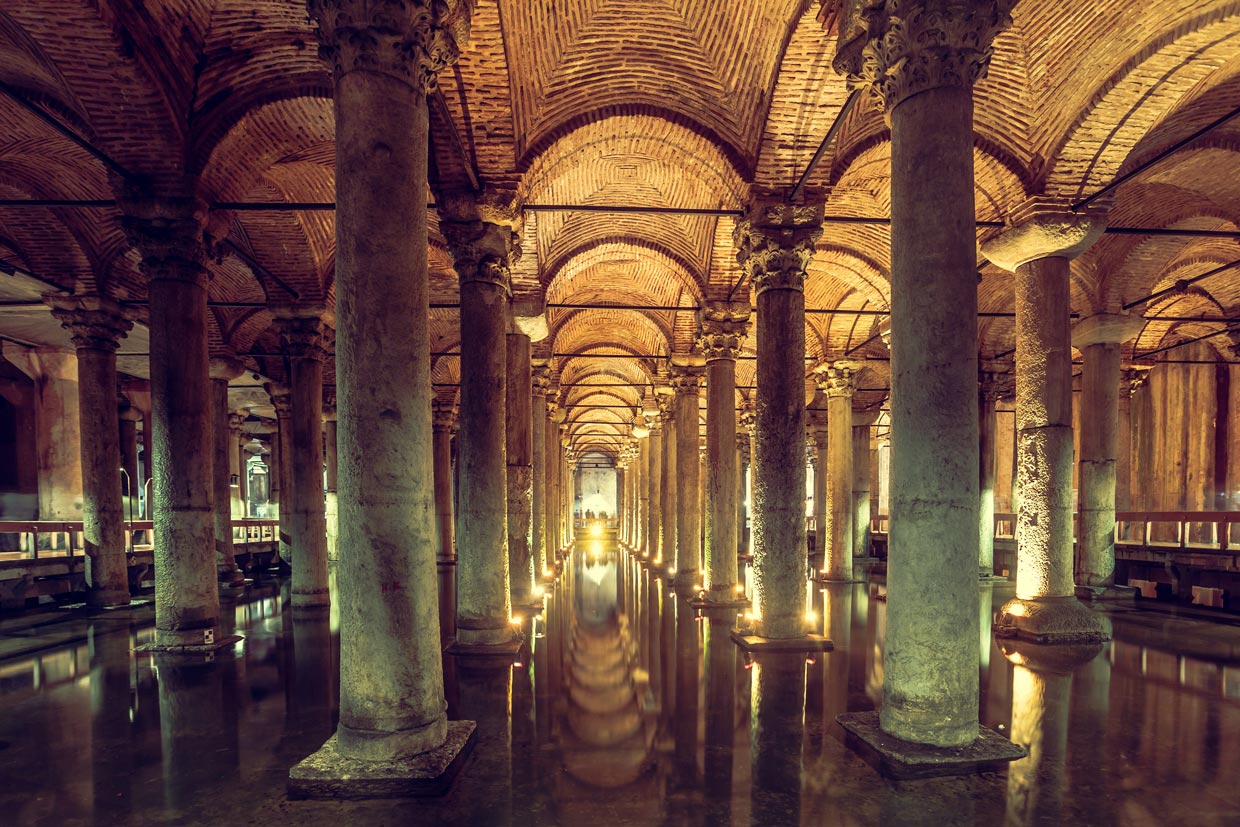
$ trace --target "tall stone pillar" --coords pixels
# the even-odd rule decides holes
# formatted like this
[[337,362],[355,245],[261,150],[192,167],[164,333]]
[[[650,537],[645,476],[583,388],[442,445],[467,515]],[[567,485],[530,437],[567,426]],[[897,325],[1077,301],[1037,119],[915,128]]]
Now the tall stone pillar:
[[559,423],[564,419],[564,411],[559,409],[553,392],[549,389],[548,395],[545,439],[547,491],[546,499],[547,563],[550,568],[558,561],[558,555],[563,543],[560,514],[560,482],[561,452],[559,433]]
[[228,416],[228,446],[227,450],[229,461],[229,500],[231,519],[244,519],[246,515],[245,505],[246,501],[245,454],[243,447],[247,441],[242,434],[242,426],[246,413],[243,411],[231,410]]
[[827,525],[823,535],[827,541],[823,549],[823,578],[829,581],[849,581],[853,579],[854,533],[853,496],[853,437],[852,404],[860,372],[865,367],[862,362],[838,361],[817,368],[817,383],[827,398],[827,420],[828,442],[826,469],[826,503]]
[[738,541],[737,517],[739,481],[736,417],[736,360],[746,335],[750,310],[747,302],[713,302],[707,304],[702,317],[699,344],[706,360],[707,408],[707,452],[706,497],[710,511],[705,580],[706,600],[717,603],[734,603],[736,598]]
[[646,550],[650,559],[661,560],[661,544],[664,524],[669,517],[662,511],[662,467],[664,434],[661,419],[657,411],[651,411],[646,413],[649,421],[648,454],[649,463],[647,471],[646,486],[648,500],[647,539]]
[[780,201],[759,199],[749,206],[735,233],[739,259],[757,293],[757,377],[753,482],[754,632],[764,638],[781,639],[800,637],[805,633],[806,532],[804,510],[806,482],[805,443],[805,337],[804,288],[805,274],[822,231],[823,203],[791,205]]
[[506,416],[507,506],[510,589],[512,603],[520,605],[531,604],[536,573],[532,545],[533,517],[533,465],[532,368],[529,336],[523,333],[509,333],[506,337]]
[[835,57],[835,69],[849,74],[853,83],[870,85],[883,97],[891,132],[891,392],[892,442],[887,624],[881,730],[910,741],[948,748],[971,743],[978,737],[978,646],[977,529],[978,520],[977,343],[977,297],[973,146],[973,81],[985,72],[994,35],[1009,22],[1010,0],[888,0],[855,8]]
[[702,366],[694,364],[680,364],[673,362],[671,382],[675,394],[674,398],[676,429],[675,487],[677,492],[676,514],[677,542],[675,562],[676,572],[674,584],[677,588],[693,588],[698,584],[701,553],[701,492],[699,470],[699,393],[703,376]]
[[637,547],[644,557],[651,558],[650,527],[650,472],[651,466],[649,430],[644,425],[634,431],[638,439],[638,467],[639,483],[638,494]]
[[203,237],[207,207],[190,193],[188,185],[174,197],[150,197],[146,193],[126,192],[122,199],[124,229],[141,256],[150,300],[150,359],[152,400],[153,486],[155,537],[156,624],[155,649],[221,646],[217,579],[214,555],[211,418],[202,414],[209,409],[209,355],[208,351],[206,243]]
[[677,520],[677,446],[678,442],[673,389],[669,386],[656,387],[657,400],[662,424],[662,460],[660,464],[660,510],[663,517],[660,523],[659,552],[656,562],[666,569],[674,566],[677,560],[678,533]]
[[870,556],[871,544],[871,427],[877,418],[877,411],[859,411],[854,408],[852,413],[853,417],[852,439],[853,467],[853,483],[852,490],[854,523],[853,536],[853,558],[866,558]]
[[[267,445],[268,451],[264,458],[268,471],[268,490],[269,518],[278,520],[280,508],[280,498],[282,486],[282,469],[281,443],[279,421],[279,411],[276,401],[276,395],[272,390],[280,386],[270,384],[265,387],[277,412],[276,422],[270,434]],[[281,557],[285,560],[285,554],[288,550],[281,547]],[[274,505],[274,512],[269,508]]]
[[[142,418],[141,412],[131,405],[126,404],[118,410],[119,440],[121,456],[120,467],[126,471],[121,475],[123,508],[127,501],[132,501],[132,512],[136,520],[140,512],[138,506],[138,499],[141,483],[138,470],[138,447],[137,424]],[[130,511],[125,510],[125,519],[129,519]]]
[[1132,501],[1132,484],[1131,475],[1133,446],[1132,442],[1131,397],[1149,380],[1149,373],[1153,365],[1133,364],[1122,369],[1119,387],[1116,477],[1116,511],[1121,512],[1130,510]]
[[1080,417],[1079,515],[1080,524],[1075,571],[1075,582],[1091,589],[1104,590],[1114,585],[1115,553],[1115,523],[1120,421],[1121,344],[1139,335],[1144,319],[1118,314],[1098,314],[1078,321],[1072,329],[1072,343],[1083,354],[1081,410],[1087,414]]
[[[340,554],[338,592],[341,628],[339,725],[335,736],[321,751],[290,771],[290,791],[332,797],[388,794],[407,785],[410,774],[437,775],[464,746],[474,730],[471,722],[447,722],[439,638],[432,454],[426,209],[428,129],[427,93],[433,89],[437,72],[456,58],[456,36],[466,31],[468,8],[454,2],[375,5],[363,0],[309,0],[323,54],[333,68],[336,124],[337,278],[336,377],[342,464],[339,469]],[[437,749],[442,756],[431,760],[412,758]]]
[[994,531],[996,468],[995,434],[996,430],[996,415],[995,406],[998,399],[1010,393],[1012,378],[1003,364],[983,364],[979,372],[978,402],[979,430],[979,570],[982,578],[994,575]]
[[212,427],[212,460],[213,528],[217,577],[221,583],[231,587],[244,586],[245,576],[236,563],[232,527],[232,508],[230,478],[236,455],[230,423],[232,415],[228,401],[228,384],[244,373],[244,366],[234,358],[212,357],[209,362],[210,390],[210,403],[209,414]]
[[550,384],[549,368],[545,360],[535,360],[531,380],[532,456],[532,472],[533,476],[531,546],[535,580],[542,578],[547,565],[548,540],[546,510],[547,496],[546,481],[547,456],[546,445],[546,399]]
[[338,561],[339,533],[338,485],[338,424],[335,392],[325,393],[323,424],[325,475],[324,483],[325,517],[328,561]]
[[755,418],[752,406],[747,403],[740,414],[737,441],[739,460],[738,501],[738,520],[739,556],[747,557],[751,552],[749,521],[750,523],[749,482],[751,476],[753,432]]
[[83,478],[77,355],[72,351],[44,348],[26,351],[29,360],[22,360],[22,370],[35,381],[36,399],[36,449],[39,504],[38,515],[39,520],[75,521],[83,518]]
[[829,443],[830,439],[827,410],[823,396],[820,392],[815,395],[807,412],[808,428],[807,456],[813,479],[812,502],[815,530],[815,551],[810,565],[825,574],[827,550],[830,543],[829,533],[830,521],[828,483]]
[[[324,505],[322,423],[323,397],[322,378],[328,330],[321,319],[322,307],[277,308],[275,321],[290,370],[289,407],[281,431],[285,460],[285,502],[282,507],[281,525],[288,527],[288,541],[294,558],[292,576],[292,607],[298,610],[330,606],[328,570],[326,516]],[[285,422],[288,426],[289,438],[284,440]]]
[[440,225],[451,250],[460,282],[460,320],[462,329],[470,332],[461,341],[460,435],[458,458],[460,481],[457,521],[457,646],[506,644],[512,640],[507,501],[506,379],[509,284],[509,266],[519,250],[512,226],[485,220],[479,206],[468,199],[443,199]]
[[436,403],[433,407],[432,425],[433,429],[433,447],[434,497],[438,543],[437,548],[437,561],[441,563],[455,560],[452,476],[451,440],[454,417],[453,406],[449,403]]
[[76,352],[81,465],[84,490],[82,519],[86,558],[85,573],[88,606],[100,608],[127,605],[130,601],[121,490],[122,466],[117,404],[116,354],[120,341],[132,327],[132,321],[115,302],[103,296],[62,294],[46,298],[53,314],[70,334]]
[[999,266],[1015,272],[1017,484],[1020,494],[1016,531],[1018,561],[1016,598],[1003,607],[995,633],[1046,643],[1084,643],[1106,639],[1100,621],[1075,598],[1073,563],[1073,508],[1072,345],[1070,331],[1070,259],[1087,249],[1103,231],[1103,220],[1093,215],[1052,211],[1054,207],[1032,202],[1004,233],[983,246],[983,254]]
[[278,548],[280,559],[291,566],[293,561],[292,540],[293,508],[292,479],[293,452],[292,443],[292,417],[293,401],[291,391],[287,386],[269,382],[265,387],[271,400],[276,417],[276,430],[272,436],[272,494],[271,501],[277,504],[277,515],[279,522]]

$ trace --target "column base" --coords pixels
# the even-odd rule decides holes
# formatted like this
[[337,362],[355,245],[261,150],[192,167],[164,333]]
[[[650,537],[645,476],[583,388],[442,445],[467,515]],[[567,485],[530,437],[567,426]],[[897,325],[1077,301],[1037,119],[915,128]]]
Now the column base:
[[795,638],[766,638],[735,628],[730,635],[732,641],[743,651],[753,653],[784,653],[825,652],[834,650],[833,642],[823,635],[809,634]]
[[707,592],[704,597],[694,599],[690,601],[690,606],[696,609],[708,610],[717,610],[730,609],[735,610],[751,608],[752,601],[741,597],[737,597],[733,588],[716,593]]
[[221,635],[219,629],[215,629],[198,629],[183,631],[169,631],[157,630],[154,641],[135,648],[135,652],[193,655],[208,655],[244,639],[238,635]]
[[457,638],[444,649],[445,654],[456,656],[471,657],[505,658],[510,660],[519,654],[524,644],[521,640],[512,635],[508,640],[497,642],[478,642],[462,641],[461,634],[464,630],[458,628]]
[[977,740],[963,747],[940,747],[907,741],[881,731],[878,711],[839,714],[835,719],[846,732],[846,744],[884,775],[895,779],[911,779],[979,773],[1001,769],[1006,763],[1028,756],[1026,750],[993,730],[979,725]]
[[979,581],[989,582],[990,581],[996,581],[1007,582],[1009,578],[994,573],[993,570],[989,570],[983,567],[979,567]]
[[842,578],[830,577],[819,571],[815,577],[811,578],[813,582],[833,584],[853,584],[866,582],[866,578],[858,577],[854,572],[853,576]]
[[700,573],[695,570],[689,571],[677,571],[674,575],[669,572],[668,577],[675,589],[680,590],[687,590],[695,593],[701,590],[698,587],[702,579]]
[[131,602],[131,596],[127,585],[122,588],[113,588],[88,591],[86,598],[85,605],[92,609],[104,609],[127,608]]
[[1028,599],[1016,598],[1004,605],[995,624],[994,633],[996,637],[1012,637],[1043,644],[1084,644],[1107,641],[1111,637],[1105,630],[1102,619],[1084,606],[1073,596],[1064,597]]
[[221,586],[232,588],[238,588],[243,587],[246,583],[246,578],[244,572],[239,568],[235,566],[231,569],[221,569],[217,571],[217,579]]
[[441,746],[422,754],[386,761],[364,761],[341,755],[337,748],[337,735],[333,734],[322,748],[291,768],[287,784],[288,796],[293,799],[368,799],[444,795],[448,790],[476,741],[476,724],[471,721],[450,721],[447,725],[447,738]]
[[330,591],[326,589],[307,592],[301,592],[293,591],[291,597],[291,606],[296,609],[313,609],[326,608],[330,607]]
[[1134,601],[1139,594],[1139,590],[1134,587],[1115,584],[1104,586],[1093,586],[1077,584],[1074,589],[1077,598],[1090,601]]

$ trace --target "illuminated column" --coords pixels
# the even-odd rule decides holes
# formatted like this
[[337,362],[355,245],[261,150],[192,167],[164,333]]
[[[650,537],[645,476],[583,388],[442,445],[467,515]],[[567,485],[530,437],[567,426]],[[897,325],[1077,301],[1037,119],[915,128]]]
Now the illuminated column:
[[739,458],[738,501],[738,556],[747,556],[751,553],[749,521],[750,513],[748,491],[748,482],[751,476],[753,431],[755,423],[755,416],[751,405],[747,403],[739,418],[739,426],[737,434],[737,442]]
[[234,587],[245,585],[245,576],[236,563],[233,543],[230,477],[236,461],[235,441],[230,424],[232,416],[228,402],[228,384],[244,373],[244,366],[234,358],[214,357],[209,362],[210,390],[210,414],[212,426],[212,445],[213,526],[217,575],[221,583]]
[[132,320],[115,302],[103,296],[62,294],[46,297],[53,315],[69,333],[76,352],[81,474],[83,482],[83,533],[85,544],[85,576],[88,606],[99,607],[127,606],[130,600],[121,489],[123,469],[117,403],[116,353],[120,342],[132,327]]
[[661,559],[661,541],[664,522],[672,517],[662,512],[662,486],[663,432],[662,423],[657,411],[649,411],[646,415],[649,423],[648,452],[648,463],[646,483],[648,498],[648,514],[646,536],[646,543],[643,549],[651,559]]
[[[122,507],[131,501],[133,514],[136,519],[140,514],[138,495],[141,483],[138,470],[137,423],[142,420],[142,413],[134,406],[122,402],[122,406],[118,411],[119,434],[121,458],[120,467],[124,468],[126,473],[122,475]],[[129,519],[130,510],[124,510],[124,518]]]
[[699,345],[707,364],[707,468],[706,489],[709,523],[705,580],[708,601],[730,603],[736,600],[738,539],[737,522],[739,476],[735,406],[736,390],[736,359],[747,333],[750,310],[747,302],[710,302],[703,313]]
[[1017,481],[1020,494],[1016,531],[1018,561],[1016,598],[1003,607],[995,632],[1043,643],[1078,643],[1106,639],[1097,617],[1076,599],[1073,572],[1073,498],[1072,349],[1070,330],[1070,259],[1087,249],[1105,228],[1102,220],[1092,214],[1059,212],[1034,200],[1002,235],[984,244],[981,252],[997,265],[1015,273]]
[[852,435],[853,475],[852,497],[853,501],[853,550],[854,557],[866,558],[870,556],[871,542],[871,470],[870,465],[871,427],[878,416],[877,411],[859,411],[854,409],[852,413],[853,419]]
[[[290,771],[290,793],[339,798],[407,793],[419,780],[441,774],[472,737],[472,722],[447,722],[439,635],[434,508],[427,251],[428,92],[433,90],[437,72],[456,57],[455,34],[464,30],[468,10],[454,2],[375,5],[365,0],[310,0],[321,50],[333,71],[336,127],[336,370],[341,464],[339,468],[340,557],[338,579],[340,626],[340,711],[337,732],[324,748]],[[435,750],[434,759],[415,757]]]
[[644,557],[651,557],[649,536],[651,525],[649,518],[650,511],[651,443],[648,429],[643,425],[635,428],[634,433],[638,438],[638,466],[639,470],[637,547]]
[[141,271],[148,277],[152,411],[152,430],[146,443],[152,466],[155,534],[156,623],[155,648],[212,647],[220,645],[219,601],[214,549],[211,435],[208,407],[208,353],[206,241],[204,233],[208,207],[194,196],[188,183],[173,197],[156,197],[136,191],[125,192],[121,198],[124,230],[142,257]]
[[227,451],[229,458],[230,513],[233,519],[244,519],[246,515],[245,507],[246,497],[245,463],[243,446],[249,441],[242,435],[242,425],[247,411],[230,411],[228,418],[228,447]]
[[335,390],[329,392],[325,390],[325,399],[323,418],[325,465],[325,506],[327,553],[329,561],[338,561],[339,526],[338,495],[338,470],[339,466],[338,447],[338,426]]
[[546,456],[546,514],[545,519],[547,538],[547,566],[552,566],[557,560],[557,556],[562,544],[559,516],[559,484],[560,450],[558,423],[563,419],[564,412],[559,410],[555,398],[555,394],[549,389],[546,410],[547,414],[544,445]]
[[524,333],[510,333],[506,337],[507,348],[506,411],[507,506],[510,589],[513,604],[525,605],[531,603],[536,572],[533,550],[533,469],[532,366],[530,352],[530,337]]
[[757,383],[755,411],[753,487],[754,527],[754,632],[765,638],[795,638],[805,634],[806,531],[804,510],[806,484],[805,441],[805,335],[804,278],[822,229],[823,203],[792,205],[775,199],[759,200],[749,206],[735,233],[739,259],[757,294]]
[[811,564],[819,570],[825,570],[830,527],[828,484],[829,452],[829,441],[828,414],[820,392],[811,401],[811,406],[807,411],[808,425],[807,456],[813,472],[813,513],[815,525],[815,554]]
[[550,373],[546,360],[535,360],[532,371],[531,386],[532,448],[532,472],[533,476],[531,545],[535,580],[539,579],[547,565],[548,539],[546,508],[547,499],[546,470],[547,466],[546,431],[547,392],[550,386]]
[[1120,512],[1130,510],[1132,493],[1131,467],[1132,463],[1131,398],[1148,380],[1153,364],[1133,364],[1122,369],[1119,386],[1116,477],[1116,510]]
[[662,458],[660,466],[661,481],[660,485],[662,522],[660,526],[659,555],[658,561],[664,571],[674,566],[677,559],[677,431],[674,407],[674,393],[670,386],[655,387],[663,427]]
[[434,495],[438,542],[437,562],[455,561],[454,521],[452,487],[452,470],[451,441],[454,413],[452,404],[435,402],[432,409]]
[[983,578],[994,574],[994,526],[996,471],[995,463],[996,401],[1011,392],[1011,376],[1006,365],[995,363],[983,364],[979,374],[978,402],[979,406],[979,569]]
[[699,419],[699,391],[702,379],[702,368],[696,365],[680,364],[673,362],[671,381],[675,393],[676,445],[675,465],[677,472],[675,480],[677,495],[676,519],[677,533],[675,586],[679,588],[691,588],[697,584],[699,575],[701,524],[698,423]]
[[1141,318],[1115,314],[1101,314],[1082,319],[1072,329],[1072,343],[1083,354],[1079,466],[1080,528],[1075,571],[1077,584],[1102,590],[1114,585],[1115,553],[1115,523],[1120,421],[1121,345],[1138,335],[1145,321]]
[[1009,0],[903,0],[885,1],[853,8],[834,65],[858,84],[870,85],[884,100],[891,133],[891,478],[887,621],[881,731],[909,741],[950,748],[970,743],[978,738],[978,558],[977,295],[973,151],[973,81],[985,73],[993,37],[1008,24]]
[[832,581],[849,581],[853,579],[853,481],[853,440],[852,403],[863,362],[838,361],[816,369],[818,386],[827,396],[828,408],[827,415],[828,445],[826,471],[826,512],[828,521],[824,535],[827,541],[823,549],[823,578]]
[[469,333],[461,339],[458,463],[459,482],[457,524],[457,646],[506,644],[512,640],[507,507],[506,368],[510,264],[520,252],[513,226],[481,219],[480,206],[467,196],[458,200],[440,198],[441,228],[451,250],[460,285],[460,324]]
[[293,497],[291,489],[292,444],[292,396],[289,388],[275,383],[266,383],[265,388],[271,400],[276,417],[276,430],[272,437],[272,501],[278,504],[279,534],[278,547],[280,559],[291,566],[292,560],[291,536],[293,517]]

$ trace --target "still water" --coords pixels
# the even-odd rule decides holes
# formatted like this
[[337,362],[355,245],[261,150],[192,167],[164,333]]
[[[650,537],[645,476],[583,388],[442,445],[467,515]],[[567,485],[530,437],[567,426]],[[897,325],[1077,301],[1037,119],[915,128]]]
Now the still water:
[[9,618],[0,628],[0,825],[235,824],[651,825],[1164,825],[1240,825],[1240,624],[1233,618],[1126,606],[1106,609],[1115,639],[1085,663],[1062,668],[1004,656],[989,634],[992,612],[1011,595],[1002,586],[980,585],[982,632],[979,642],[982,722],[1026,746],[1031,754],[1001,773],[900,783],[886,782],[844,745],[836,714],[876,708],[881,701],[885,609],[882,582],[829,587],[810,595],[834,651],[826,654],[745,656],[727,637],[736,615],[703,618],[650,573],[603,543],[578,555],[524,626],[528,646],[512,663],[444,658],[449,715],[478,721],[478,743],[451,792],[441,799],[361,802],[290,802],[283,794],[288,767],[317,748],[333,732],[337,691],[337,634],[334,616],[295,617],[287,609],[287,585],[275,580],[254,585],[226,606],[242,642],[202,664],[133,653],[151,634],[153,610],[147,607],[90,616],[62,610]]

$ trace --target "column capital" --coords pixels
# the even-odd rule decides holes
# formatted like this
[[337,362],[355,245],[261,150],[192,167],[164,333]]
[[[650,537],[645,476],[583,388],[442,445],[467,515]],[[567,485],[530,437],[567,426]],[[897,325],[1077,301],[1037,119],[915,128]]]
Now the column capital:
[[676,395],[689,394],[697,394],[700,390],[703,380],[704,369],[702,365],[690,364],[673,364],[670,369],[670,384]]
[[566,416],[566,411],[560,408],[557,402],[549,396],[546,403],[547,409],[547,414],[548,418],[551,422],[559,424],[563,422]]
[[744,428],[751,438],[754,436],[756,425],[756,412],[752,401],[748,401],[744,403],[739,416],[740,427]]
[[979,364],[978,380],[979,384],[979,400],[988,404],[992,404],[1002,398],[1011,396],[1014,392],[1015,384],[1015,377],[1010,363],[983,360]]
[[454,405],[450,403],[445,403],[436,401],[432,406],[432,427],[434,432],[439,433],[450,433],[455,421],[455,416]]
[[243,363],[230,355],[212,355],[209,361],[209,378],[230,381],[243,375],[246,369]]
[[768,289],[803,290],[806,270],[813,257],[816,243],[821,235],[825,204],[821,201],[802,204],[791,204],[784,200],[760,197],[748,204],[734,231],[734,241],[737,248],[737,259],[758,294]]
[[505,226],[479,220],[459,221],[441,220],[440,228],[447,242],[460,283],[478,282],[494,284],[510,291],[510,266],[521,256],[520,239],[516,232]]
[[838,73],[847,75],[851,86],[858,88],[869,86],[883,100],[887,113],[905,100],[921,92],[942,87],[969,89],[986,74],[996,35],[1011,23],[1010,12],[1017,0],[850,0],[833,64]]
[[[140,270],[149,280],[173,280],[189,282],[205,287],[210,278],[204,263],[208,256],[209,238],[206,231],[209,213],[208,205],[194,194],[156,195],[138,186],[126,184],[122,187],[118,202],[122,210],[121,225],[126,237],[141,255]],[[186,192],[192,192],[192,186],[187,183],[182,189]]]
[[468,39],[471,1],[467,0],[407,0],[399,3],[388,0],[307,0],[308,11],[316,22],[316,37],[320,43],[319,54],[331,67],[336,81],[346,74],[356,71],[386,74],[409,85],[424,95],[435,89],[439,72],[457,61],[460,45]]
[[698,347],[708,362],[722,360],[734,361],[739,356],[742,344],[748,332],[748,321],[751,313],[748,300],[740,302],[708,302],[700,312],[699,326],[700,330],[697,340]]
[[285,419],[290,415],[292,406],[291,390],[286,386],[275,383],[267,383],[264,387],[270,397],[278,419]]
[[532,392],[535,395],[545,396],[549,393],[551,386],[551,371],[547,360],[543,360],[535,359],[532,364],[532,378],[531,382]]
[[981,252],[991,262],[1004,269],[1014,272],[1019,266],[1038,259],[1053,257],[1075,258],[1089,248],[1102,234],[1106,226],[1106,217],[1102,211],[1071,212],[1065,205],[1035,197],[1026,202],[1010,219],[1009,226],[998,235],[981,245]]
[[44,300],[49,306],[53,315],[70,334],[74,347],[80,350],[116,351],[119,347],[120,340],[126,337],[133,325],[132,314],[107,297],[94,294],[75,295],[62,293],[45,296]]
[[1148,383],[1150,374],[1154,366],[1136,363],[1121,368],[1120,394],[1122,398],[1129,398]]
[[1143,318],[1126,314],[1101,313],[1085,317],[1073,324],[1071,333],[1073,346],[1079,349],[1095,344],[1123,344],[1138,336],[1146,323]]
[[751,460],[751,443],[749,434],[747,429],[742,429],[737,432],[735,436],[736,447],[740,454],[741,463],[749,463]]
[[839,360],[819,365],[814,368],[815,380],[818,389],[829,397],[852,397],[856,392],[861,371],[866,367],[863,362],[847,360]]
[[229,431],[235,435],[239,435],[241,431],[245,416],[237,412],[229,413],[228,424]]
[[337,395],[335,390],[331,388],[325,388],[323,392],[323,405],[322,418],[324,422],[337,422]]
[[331,332],[321,318],[322,308],[316,307],[274,309],[274,324],[280,335],[282,351],[292,359],[309,359],[323,361],[328,354],[328,342]]

